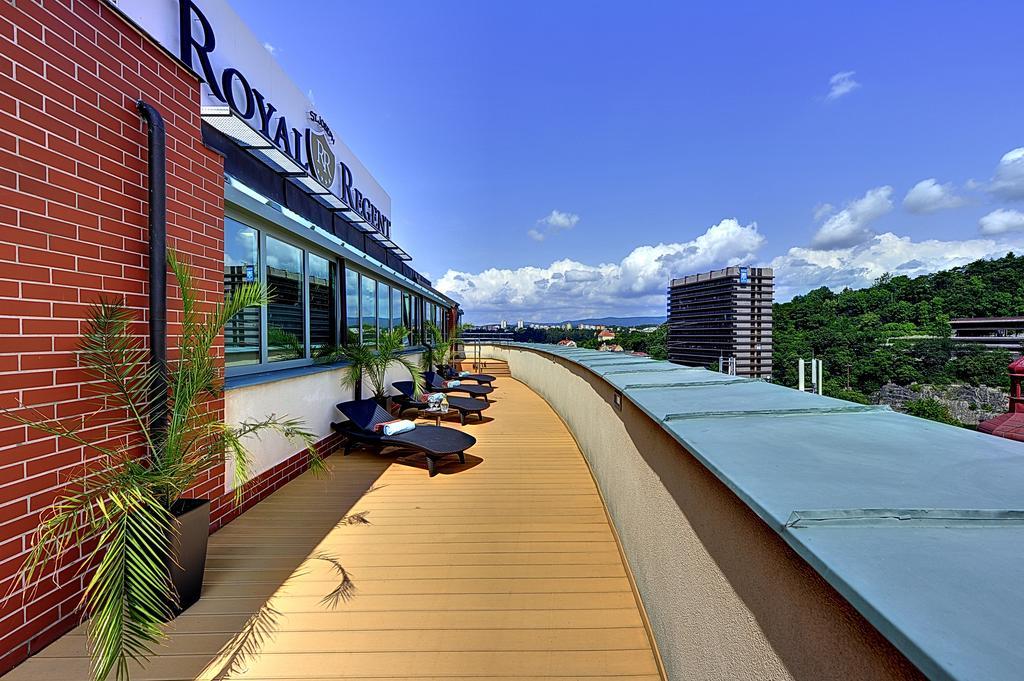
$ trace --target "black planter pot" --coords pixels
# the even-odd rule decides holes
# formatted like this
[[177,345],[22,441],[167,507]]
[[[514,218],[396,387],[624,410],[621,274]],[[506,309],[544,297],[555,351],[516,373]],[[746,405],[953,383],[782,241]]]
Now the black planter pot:
[[168,605],[174,618],[199,600],[202,591],[209,533],[210,511],[210,501],[205,499],[180,499],[172,505],[171,511],[175,518],[175,530],[169,531],[170,549],[167,567],[177,599]]

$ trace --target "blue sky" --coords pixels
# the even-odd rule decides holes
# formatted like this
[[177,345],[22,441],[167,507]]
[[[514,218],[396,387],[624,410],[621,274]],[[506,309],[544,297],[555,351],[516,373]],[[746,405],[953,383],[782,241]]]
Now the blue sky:
[[233,1],[233,5],[301,87],[312,90],[316,105],[392,196],[394,236],[438,287],[462,301],[471,322],[513,319],[557,320],[592,315],[663,313],[667,278],[737,262],[776,266],[781,299],[817,286],[864,286],[884,271],[917,274],[1024,247],[1024,157],[1010,152],[1024,145],[1024,45],[1019,39],[1024,2],[732,3],[492,2],[293,2]]

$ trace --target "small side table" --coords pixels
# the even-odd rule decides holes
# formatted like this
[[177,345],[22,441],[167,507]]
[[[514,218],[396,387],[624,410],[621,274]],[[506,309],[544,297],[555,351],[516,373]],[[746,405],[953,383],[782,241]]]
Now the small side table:
[[451,409],[444,411],[437,409],[421,409],[420,411],[421,415],[426,415],[433,416],[435,420],[435,425],[440,426],[441,424],[441,416],[450,413]]

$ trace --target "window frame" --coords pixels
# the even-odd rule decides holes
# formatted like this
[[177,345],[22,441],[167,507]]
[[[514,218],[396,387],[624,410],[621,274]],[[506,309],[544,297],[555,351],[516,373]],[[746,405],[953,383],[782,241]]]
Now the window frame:
[[[404,303],[406,299],[412,302],[423,298],[392,280],[383,278],[375,273],[366,271],[347,260],[343,260],[343,279],[347,288],[349,273],[355,275],[357,288],[356,303],[358,317],[354,323],[347,315],[343,323],[345,343],[349,343],[347,333],[349,328],[356,327],[359,331],[359,342],[365,344],[366,340],[363,335],[364,313],[364,300],[363,281],[368,279],[374,282],[374,313],[371,319],[379,341],[380,331],[393,329],[400,325],[406,325]],[[414,320],[421,323],[407,326],[411,336],[418,340],[425,331],[422,321],[413,309]],[[380,326],[381,307],[380,286],[388,286],[389,292],[384,320],[387,326]],[[410,348],[421,346],[422,342],[412,343],[407,339],[405,345]],[[347,302],[347,289],[338,296]],[[400,311],[401,317],[392,317],[392,311]],[[395,324],[396,320],[400,320],[400,324]],[[397,301],[399,308],[394,307]]]
[[[259,306],[258,322],[255,329],[257,338],[256,355],[256,363],[248,362],[232,366],[228,366],[227,324],[222,334],[225,376],[229,370],[233,373],[237,370],[244,369],[248,367],[261,367],[266,341],[265,335],[263,331],[266,312],[265,306]],[[261,268],[263,261],[263,255],[260,251],[262,240],[261,229],[230,215],[226,215],[224,226],[224,267],[226,271],[228,219],[242,226],[255,232],[257,236],[255,245],[256,257],[253,264],[255,281],[262,281]],[[225,280],[224,289],[225,303],[227,299],[227,285]],[[228,272],[225,271],[225,279]]]
[[308,250],[301,245],[275,234],[268,235],[261,230],[260,237],[262,273],[264,277],[260,280],[266,282],[268,266],[266,256],[261,254],[267,249],[267,239],[269,238],[296,249],[301,253],[302,281],[300,299],[302,304],[303,330],[303,357],[292,359],[270,360],[269,343],[269,306],[262,306],[264,313],[261,322],[261,334],[264,342],[261,348],[261,359],[259,365],[273,368],[298,366],[297,362],[312,360],[309,333],[310,324],[308,299],[309,295],[309,285]]
[[[303,271],[301,296],[303,304],[304,357],[285,360],[269,361],[268,326],[269,314],[267,305],[261,305],[259,333],[260,337],[259,363],[228,366],[225,359],[224,373],[226,377],[263,373],[314,365],[310,332],[309,279],[310,275],[309,258],[312,254],[324,259],[334,266],[336,272],[343,272],[344,261],[336,254],[260,216],[226,206],[225,216],[257,231],[259,260],[256,280],[266,285],[267,259],[267,238],[269,237],[301,250]],[[336,282],[333,302],[335,323],[333,327],[334,344],[340,344],[344,309],[340,287]]]
[[305,249],[304,263],[305,267],[305,308],[304,312],[307,353],[311,360],[314,352],[312,302],[311,295],[312,289],[310,284],[312,276],[311,261],[313,257],[319,258],[327,262],[328,286],[333,286],[332,314],[333,322],[330,326],[332,330],[332,337],[323,345],[337,347],[341,345],[342,316],[341,309],[343,303],[341,296],[340,278],[338,274],[342,266],[337,257],[322,254],[319,249]]

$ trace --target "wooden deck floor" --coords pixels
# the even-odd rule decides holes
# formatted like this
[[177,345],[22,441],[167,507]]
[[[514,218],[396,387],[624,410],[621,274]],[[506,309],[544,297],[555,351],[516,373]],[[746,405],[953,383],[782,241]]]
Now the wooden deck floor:
[[[203,599],[173,623],[166,646],[133,678],[190,681],[198,679],[563,679],[602,678],[623,681],[656,681],[660,677],[648,635],[593,480],[572,437],[545,401],[512,378],[499,378],[488,420],[464,427],[479,440],[464,464],[441,462],[438,476],[428,479],[424,462],[356,450],[348,457],[330,456],[331,479],[301,476],[212,537]],[[77,629],[4,677],[4,681],[88,679],[84,631]],[[350,599],[331,602],[330,595],[342,582],[333,560],[349,571],[355,590]],[[364,513],[368,525],[345,521]]]

